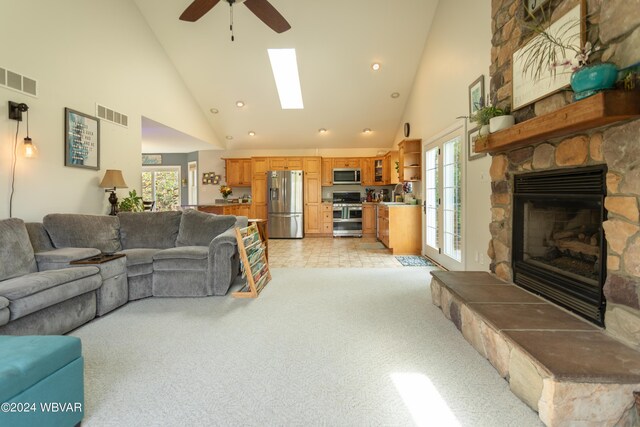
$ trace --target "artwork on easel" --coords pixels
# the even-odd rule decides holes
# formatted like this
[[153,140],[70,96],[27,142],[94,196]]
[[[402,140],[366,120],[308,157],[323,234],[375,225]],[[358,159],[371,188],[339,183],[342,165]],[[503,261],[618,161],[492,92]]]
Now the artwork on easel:
[[241,290],[232,293],[232,296],[238,298],[256,298],[271,279],[271,276],[268,263],[266,256],[266,247],[265,243],[262,239],[256,223],[254,223],[244,228],[236,228],[236,237],[240,256],[242,276],[246,278],[246,284]]

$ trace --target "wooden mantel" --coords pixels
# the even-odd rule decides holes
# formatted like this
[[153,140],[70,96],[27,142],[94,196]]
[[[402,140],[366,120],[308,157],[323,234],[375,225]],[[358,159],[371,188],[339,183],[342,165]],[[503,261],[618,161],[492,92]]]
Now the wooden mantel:
[[633,118],[640,117],[640,91],[631,92],[615,90],[601,92],[585,99],[573,103],[551,113],[531,119],[504,130],[496,132],[484,138],[477,138],[475,145],[475,151],[492,153],[509,150],[531,144],[569,135],[578,132],[596,128],[616,122]]

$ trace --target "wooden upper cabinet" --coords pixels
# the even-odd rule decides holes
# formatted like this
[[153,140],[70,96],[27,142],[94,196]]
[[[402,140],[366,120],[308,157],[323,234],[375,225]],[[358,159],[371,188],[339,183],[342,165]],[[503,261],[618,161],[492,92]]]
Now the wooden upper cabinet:
[[312,173],[310,174],[305,173],[304,180],[304,194],[305,204],[321,204],[322,200],[321,188],[320,181],[320,175]]
[[360,158],[334,158],[333,161],[333,168],[360,168],[361,166]]
[[279,158],[273,157],[269,159],[269,169],[267,170],[285,170],[286,166],[286,162],[287,163],[285,158]]
[[332,180],[333,174],[332,172],[333,168],[333,159],[329,158],[322,158],[322,171],[321,173],[322,177],[321,182],[322,180],[322,186],[330,186],[334,184]]
[[252,173],[253,175],[258,174],[262,174],[266,173],[269,169],[269,158],[263,157],[255,157],[251,159],[251,165]]
[[229,186],[251,186],[251,159],[225,159],[226,179],[226,184]]
[[303,169],[305,173],[314,173],[321,174],[322,170],[322,159],[319,157],[305,157],[303,160]]
[[368,186],[375,185],[373,176],[374,158],[361,158],[361,185]]
[[303,170],[303,163],[302,158],[296,157],[273,157],[269,159],[269,170]]
[[399,165],[400,169],[399,174],[399,179],[404,182],[411,181],[417,181],[421,180],[421,158],[422,154],[421,149],[421,139],[417,139],[415,140],[404,140],[399,143]]
[[[389,185],[394,185],[400,182],[399,179],[399,151],[391,151],[385,155],[385,162],[384,166],[387,168],[387,172],[385,175],[385,182]],[[395,164],[398,163],[398,165]]]

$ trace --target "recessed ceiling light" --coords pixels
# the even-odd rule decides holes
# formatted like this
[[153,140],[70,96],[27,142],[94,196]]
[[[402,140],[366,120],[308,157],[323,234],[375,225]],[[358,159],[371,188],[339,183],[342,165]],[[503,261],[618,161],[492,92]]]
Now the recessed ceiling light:
[[374,71],[378,71],[379,70],[381,66],[380,64],[376,62],[371,65],[371,69]]
[[211,108],[210,111],[213,114],[218,114],[219,112],[219,110],[215,108]]
[[327,131],[327,129],[323,128],[321,128],[317,131],[321,134],[325,134]]
[[391,95],[391,98],[399,98],[400,96],[401,95],[397,92],[393,92]]
[[248,134],[250,136],[254,136],[257,134],[253,131],[249,131]]
[[245,103],[242,101],[237,101],[236,104],[237,107],[241,108],[245,106]]
[[369,128],[364,128],[363,131],[363,133],[368,134],[372,132],[373,131]]
[[303,103],[295,49],[268,49],[268,53],[282,109],[304,109]]
[[228,140],[232,140],[233,138],[233,136],[229,135],[227,135],[226,138]]

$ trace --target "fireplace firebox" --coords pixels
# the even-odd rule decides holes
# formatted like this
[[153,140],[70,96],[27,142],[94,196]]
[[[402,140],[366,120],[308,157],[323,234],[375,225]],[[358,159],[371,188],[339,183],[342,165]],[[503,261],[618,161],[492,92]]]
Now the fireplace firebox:
[[602,225],[606,218],[604,199],[606,195],[606,166],[597,166],[529,173],[516,175],[514,180],[513,255],[514,283],[566,308],[600,326],[604,326],[605,300],[603,294],[603,287],[606,274],[606,244]]

